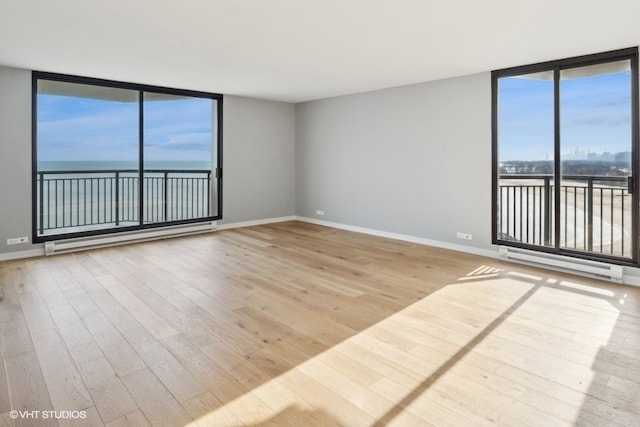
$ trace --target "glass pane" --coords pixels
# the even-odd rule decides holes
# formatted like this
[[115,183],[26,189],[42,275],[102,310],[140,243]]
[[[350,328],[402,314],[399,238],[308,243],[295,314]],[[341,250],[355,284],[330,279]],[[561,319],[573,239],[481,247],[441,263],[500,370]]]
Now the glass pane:
[[138,91],[39,79],[37,89],[37,220],[37,236],[71,233],[128,226],[138,225],[138,122],[139,114]]
[[554,118],[554,98],[553,73],[549,71],[539,73],[500,78],[498,84],[498,181],[497,216],[498,240],[514,241],[528,244],[550,246],[554,245],[553,206]]
[[631,258],[631,226],[632,222],[631,197],[628,186],[631,175],[631,77],[630,62],[626,60],[590,66],[568,69],[561,72],[560,92],[561,142],[561,188],[560,247],[565,248]]
[[216,198],[214,192],[215,165],[217,164],[216,138],[218,134],[212,130],[217,129],[215,101],[209,98],[200,98],[147,92],[144,96],[144,223],[167,222],[209,217],[217,215]]

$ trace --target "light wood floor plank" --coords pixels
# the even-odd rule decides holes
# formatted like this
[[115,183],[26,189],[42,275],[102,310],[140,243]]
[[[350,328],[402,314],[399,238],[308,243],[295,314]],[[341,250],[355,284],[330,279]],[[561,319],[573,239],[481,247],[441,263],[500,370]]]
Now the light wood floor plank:
[[59,411],[79,411],[92,407],[93,403],[84,383],[57,330],[53,329],[32,334],[34,345],[51,400],[55,409]]
[[[246,426],[430,426],[506,425],[519,426],[640,426],[640,289],[511,264],[487,258],[293,221],[56,256],[0,263],[0,424],[14,424],[7,414],[10,409],[53,410],[86,410],[86,420],[60,420],[59,425],[209,427],[221,425]],[[15,425],[58,425],[56,420],[18,419]]]
[[242,422],[217,399],[209,392],[196,396],[182,403],[189,415],[194,419],[197,426],[204,427],[214,426],[231,427],[242,425]]
[[222,404],[232,400],[252,390],[234,378],[233,375],[218,363],[220,352],[215,352],[207,353],[189,342],[186,338],[179,336],[174,336],[161,341],[174,356],[189,372],[202,385]]
[[146,366],[144,362],[139,355],[120,333],[115,330],[111,333],[105,332],[98,333],[94,335],[94,340],[101,349],[104,355],[109,361],[112,367],[118,376],[124,376],[145,368]]
[[79,413],[73,413],[72,416],[63,417],[58,420],[60,427],[103,427],[104,425],[95,407],[91,407],[86,409]]
[[177,401],[154,374],[149,370],[145,369],[123,377],[122,380],[146,417],[154,427],[168,427],[181,426],[189,423],[191,418]]
[[146,364],[174,396],[180,402],[189,399],[205,392],[204,388],[198,383],[177,359],[159,342],[144,328],[138,328],[125,332],[125,337]]
[[137,405],[121,381],[116,375],[109,362],[106,358],[102,357],[84,363],[79,366],[81,373],[94,402],[96,402],[96,408],[100,416],[105,424],[139,409]]
[[158,339],[164,338],[179,333],[146,305],[143,301],[138,298],[122,284],[112,276],[102,276],[98,279],[104,287],[109,291],[120,304],[127,309],[130,313]]
[[32,276],[28,266],[33,261],[29,260],[19,260],[11,263],[8,267],[15,291],[19,294],[23,292],[32,292],[37,290],[36,282]]
[[[53,410],[54,408],[35,352],[30,352],[10,357],[4,361],[6,370],[10,394],[11,409],[18,411],[36,411]],[[27,418],[20,416],[14,420],[15,427],[30,426],[58,426],[57,420],[49,418]]]
[[50,308],[50,313],[75,363],[80,364],[103,356],[102,352],[87,329],[85,328],[81,319],[77,314],[71,304],[66,303]]
[[32,351],[34,350],[33,346],[27,325],[24,319],[20,318],[3,323],[0,323],[0,355],[4,357],[9,357]]
[[37,290],[32,291],[27,291],[19,294],[20,304],[29,330],[32,334],[44,331],[55,329],[55,325],[51,317],[47,306],[40,295]]
[[5,413],[0,413],[0,427],[14,427],[13,419],[10,417],[9,412],[3,412]]
[[67,304],[68,302],[64,294],[49,271],[50,265],[49,263],[35,262],[29,266],[36,287],[47,307],[51,308],[63,304]]
[[322,427],[336,426],[340,425],[328,415],[321,411],[317,411],[310,405],[291,390],[281,384],[277,380],[268,382],[264,385],[252,390],[253,394],[268,405],[272,410],[280,415],[285,420],[292,425],[310,425]]
[[0,323],[6,322],[23,317],[17,292],[14,283],[11,270],[8,266],[0,267]]
[[109,322],[121,332],[136,328],[142,326],[138,320],[123,306],[119,302],[115,300],[113,296],[96,280],[95,282],[82,282],[93,303],[97,306],[100,312],[96,314],[105,315]]
[[151,427],[147,419],[142,412],[138,410],[117,419],[106,424],[105,423],[106,427]]
[[0,414],[8,412],[11,410],[9,387],[7,379],[6,366],[5,368],[4,357],[0,357]]
[[331,391],[321,384],[297,369],[295,369],[277,380],[291,390],[295,390],[296,394],[317,410],[321,411],[344,425],[353,426],[372,425],[375,421],[375,417],[364,411],[344,397]]

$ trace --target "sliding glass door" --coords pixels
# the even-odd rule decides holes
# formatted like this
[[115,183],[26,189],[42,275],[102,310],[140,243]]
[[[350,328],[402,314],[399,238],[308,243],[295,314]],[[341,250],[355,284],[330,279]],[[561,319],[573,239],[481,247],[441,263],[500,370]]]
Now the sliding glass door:
[[137,181],[139,174],[139,152],[137,143],[139,136],[139,91],[129,89],[38,79],[37,83],[37,156],[35,185],[36,195],[36,233],[37,237],[132,226],[138,224],[139,197]]
[[501,137],[498,153],[498,215],[497,219],[499,239],[534,245],[554,247],[554,199],[553,195],[554,181],[554,90],[552,72],[544,72],[506,77],[499,80],[500,107],[499,111],[498,130]]
[[560,234],[559,244],[561,248],[628,258],[632,257],[632,151],[631,60],[622,60],[560,70],[560,183]]
[[498,71],[492,73],[493,108],[493,243],[566,254],[593,259],[616,260],[635,264],[637,260],[638,182],[638,115],[637,48]]
[[145,196],[144,223],[153,223],[171,221],[188,220],[210,216],[217,211],[217,199],[215,192],[215,169],[211,165],[217,165],[217,134],[214,130],[217,119],[217,104],[212,99],[150,92],[144,92],[144,187]]
[[221,218],[221,158],[220,123],[222,99],[220,95],[45,73],[34,72],[33,205],[34,242],[213,220]]

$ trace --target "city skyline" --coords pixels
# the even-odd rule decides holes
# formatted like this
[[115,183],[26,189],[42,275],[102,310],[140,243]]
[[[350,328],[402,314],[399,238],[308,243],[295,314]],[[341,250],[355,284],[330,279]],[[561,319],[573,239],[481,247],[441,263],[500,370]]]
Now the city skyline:
[[[579,148],[595,153],[631,151],[631,103],[630,92],[631,72],[627,71],[569,79],[562,79],[560,83],[560,131],[561,153],[565,156]],[[499,156],[500,161],[519,160],[545,160],[553,158],[554,148],[554,85],[552,80],[539,79],[527,76],[503,77],[499,81],[498,120]]]

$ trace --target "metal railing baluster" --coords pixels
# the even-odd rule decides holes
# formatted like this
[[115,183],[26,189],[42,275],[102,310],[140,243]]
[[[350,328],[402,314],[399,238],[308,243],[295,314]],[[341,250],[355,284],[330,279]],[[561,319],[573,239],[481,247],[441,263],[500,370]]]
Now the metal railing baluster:
[[82,231],[93,225],[111,224],[119,226],[138,221],[137,203],[145,203],[145,222],[163,222],[198,218],[210,215],[211,170],[147,170],[144,177],[145,200],[139,201],[137,187],[138,177],[130,174],[137,174],[137,170],[88,170],[78,171],[68,170],[66,171],[38,171],[36,175],[37,201],[37,232],[42,235],[55,230]]
[[[538,244],[552,246],[557,238],[565,248],[628,257],[629,240],[629,205],[625,201],[629,178],[625,176],[563,176],[563,182],[572,181],[583,182],[585,185],[561,185],[561,217],[554,219],[553,198],[554,190],[553,177],[549,175],[535,175],[501,174],[500,178],[497,203],[500,239],[518,241],[529,244]],[[555,220],[561,221],[562,236],[553,236],[553,226]],[[537,180],[539,184],[531,185],[524,180]]]

